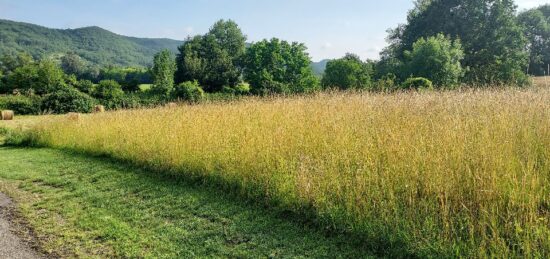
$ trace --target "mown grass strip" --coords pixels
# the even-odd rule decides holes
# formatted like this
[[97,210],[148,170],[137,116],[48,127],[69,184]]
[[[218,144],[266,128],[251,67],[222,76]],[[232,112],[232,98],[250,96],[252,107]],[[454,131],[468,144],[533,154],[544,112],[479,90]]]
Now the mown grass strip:
[[45,250],[58,256],[101,257],[195,258],[200,257],[253,258],[265,257],[286,258],[292,257],[341,258],[360,258],[372,255],[361,243],[346,235],[327,232],[295,214],[268,209],[244,202],[231,194],[189,181],[182,177],[153,173],[107,159],[86,157],[48,149],[26,149],[0,148],[2,163],[0,170],[0,191],[7,193],[17,201],[24,216],[35,230]]

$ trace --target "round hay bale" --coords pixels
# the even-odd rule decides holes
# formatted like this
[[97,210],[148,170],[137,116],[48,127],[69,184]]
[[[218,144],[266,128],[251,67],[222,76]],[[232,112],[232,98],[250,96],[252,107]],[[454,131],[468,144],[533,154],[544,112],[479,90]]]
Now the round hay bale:
[[14,118],[14,111],[8,110],[4,110],[0,112],[0,120],[13,120]]
[[81,115],[80,113],[76,113],[72,112],[67,114],[67,119],[74,121],[78,121],[80,119]]
[[94,106],[93,112],[96,113],[101,113],[105,112],[105,107],[102,105],[98,105]]
[[170,102],[165,105],[167,108],[176,108],[177,107],[177,103],[173,102]]

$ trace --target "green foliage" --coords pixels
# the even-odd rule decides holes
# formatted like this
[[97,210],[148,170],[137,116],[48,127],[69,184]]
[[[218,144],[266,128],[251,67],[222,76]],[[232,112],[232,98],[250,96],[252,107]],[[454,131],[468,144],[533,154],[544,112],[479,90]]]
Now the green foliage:
[[373,73],[373,69],[371,65],[362,61],[356,54],[347,54],[343,58],[332,60],[327,63],[325,73],[322,80],[322,85],[326,88],[335,87],[341,89],[364,89],[371,86],[371,74]]
[[265,40],[252,44],[247,50],[243,60],[244,79],[250,83],[251,91],[256,94],[287,93],[299,93],[317,90],[319,85],[318,80],[314,75],[310,67],[311,61],[309,56],[306,51],[307,49],[304,44],[290,43],[274,38],[270,40]]
[[74,86],[80,91],[87,94],[91,95],[95,90],[95,86],[92,81],[88,80],[79,80]]
[[173,57],[172,56],[171,52],[167,50],[163,50],[155,55],[154,60],[154,65],[152,69],[152,73],[154,81],[152,91],[162,96],[168,97],[172,92],[174,88],[174,74],[176,69],[176,65]]
[[148,70],[140,68],[128,67],[108,66],[100,69],[98,73],[97,79],[98,81],[105,80],[112,80],[116,81],[121,85],[123,90],[127,92],[135,92],[139,90],[139,84],[148,84],[152,82],[151,74]]
[[530,52],[528,73],[538,76],[547,75],[550,73],[548,66],[550,63],[550,4],[547,4],[536,8],[522,12],[517,18],[524,29],[525,36],[529,41],[529,48]]
[[234,87],[239,83],[241,74],[239,68],[239,63],[245,51],[245,44],[246,38],[236,23],[230,20],[227,21],[221,20],[216,22],[207,34],[188,39],[183,45],[179,47],[179,52],[176,59],[177,66],[176,79],[177,83],[196,80],[209,92],[221,91],[225,86]]
[[[489,84],[522,84],[526,82],[527,54],[525,50],[526,41],[521,28],[517,23],[515,15],[516,9],[513,0],[418,0],[414,9],[409,12],[407,24],[400,26],[391,32],[389,38],[390,45],[383,56],[383,60],[389,60],[393,58],[404,61],[404,51],[412,49],[414,42],[423,37],[435,36],[440,33],[450,36],[454,39],[460,39],[464,49],[465,57],[461,66],[470,68],[466,71],[465,80],[470,83]],[[402,78],[409,76],[399,71],[392,71]]]
[[38,63],[30,63],[16,68],[8,77],[7,82],[8,86],[7,91],[19,90],[29,92],[33,92],[40,95],[44,95],[53,91],[59,87],[65,85],[65,81],[64,79],[65,75],[59,66],[54,61],[48,60],[43,60]]
[[174,94],[176,98],[187,101],[192,102],[198,102],[204,99],[205,95],[205,93],[203,89],[202,89],[197,81],[189,81],[178,84],[175,88]]
[[406,80],[405,81],[402,85],[402,88],[405,89],[433,89],[433,85],[431,81],[425,78],[419,77],[415,77],[417,78],[410,78]]
[[77,112],[86,113],[91,112],[93,107],[95,104],[95,100],[88,95],[83,93],[72,87],[60,87],[56,91],[46,95],[42,102],[42,110],[49,112],[60,114],[71,112]]
[[441,34],[439,34],[433,37],[421,38],[413,44],[413,50],[405,52],[406,62],[406,71],[410,76],[427,78],[433,82],[438,87],[443,88],[456,86],[464,74],[464,70],[462,69],[461,62],[464,58],[464,54],[459,40],[453,41]]
[[73,75],[80,75],[84,72],[85,68],[85,64],[79,56],[73,52],[69,52],[61,58],[61,67],[66,74]]
[[240,82],[234,89],[236,94],[245,95],[250,93],[251,89],[250,84],[245,82]]
[[121,108],[122,104],[122,101],[124,97],[124,92],[122,89],[121,85],[117,82],[113,80],[102,80],[95,88],[93,92],[92,96],[98,99],[102,105],[109,109]]
[[10,95],[6,96],[0,97],[0,110],[3,109],[14,110],[15,114],[19,115],[40,114],[41,112],[41,98],[37,96],[29,96],[31,97],[20,95]]
[[15,71],[15,69],[34,63],[34,60],[32,56],[31,56],[26,52],[25,52],[20,51],[15,54],[11,54],[8,52],[3,52],[4,54],[0,59],[0,70],[3,74],[7,76],[11,73]]
[[175,53],[178,47],[183,42],[169,39],[145,39],[122,36],[103,29],[98,27],[90,27],[75,29],[60,30],[58,29],[51,29],[36,25],[5,20],[0,20],[0,39],[2,39],[2,44],[0,44],[0,53],[14,53],[23,50],[28,52],[34,57],[39,59],[49,57],[54,54],[65,53],[73,53],[79,56],[87,63],[101,67],[113,64],[121,66],[135,66],[146,67],[151,66],[154,54],[163,49],[169,49]]

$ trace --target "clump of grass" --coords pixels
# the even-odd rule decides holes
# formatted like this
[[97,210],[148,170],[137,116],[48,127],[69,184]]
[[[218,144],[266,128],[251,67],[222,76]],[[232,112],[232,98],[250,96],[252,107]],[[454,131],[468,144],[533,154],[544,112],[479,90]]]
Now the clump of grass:
[[162,109],[121,111],[91,116],[75,122],[58,119],[34,128],[38,144],[90,153],[99,153],[160,169],[172,171],[219,184],[253,198],[296,211],[308,211],[327,224],[365,238],[365,244],[385,254],[428,256],[522,256],[547,257],[550,253],[550,96],[549,88],[520,89],[386,94],[336,93],[268,100],[250,99],[232,103],[185,106],[175,109]]

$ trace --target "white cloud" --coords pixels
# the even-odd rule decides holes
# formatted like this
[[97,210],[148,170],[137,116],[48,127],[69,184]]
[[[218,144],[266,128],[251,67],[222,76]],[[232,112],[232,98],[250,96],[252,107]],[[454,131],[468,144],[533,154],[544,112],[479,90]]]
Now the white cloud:
[[332,43],[328,42],[325,42],[322,46],[321,48],[324,50],[332,48],[333,44],[332,46]]

